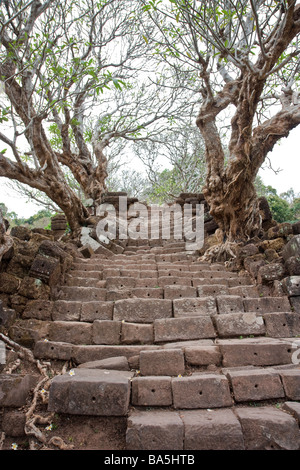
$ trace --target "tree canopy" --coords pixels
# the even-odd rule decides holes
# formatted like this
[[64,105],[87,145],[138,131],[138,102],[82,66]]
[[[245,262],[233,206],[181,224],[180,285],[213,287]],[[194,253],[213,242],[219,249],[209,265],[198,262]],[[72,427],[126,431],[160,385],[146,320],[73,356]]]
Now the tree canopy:
[[72,230],[76,230],[88,222],[89,214],[84,204],[84,198],[91,198],[96,205],[100,203],[110,169],[118,167],[121,159],[132,153],[149,162],[159,163],[166,153],[172,161],[173,173],[170,182],[176,171],[187,184],[188,174],[182,175],[183,160],[195,168],[193,186],[202,185],[204,175],[201,171],[205,159],[205,183],[203,191],[216,221],[229,240],[245,239],[261,229],[254,182],[260,167],[277,142],[300,123],[300,108],[297,85],[300,77],[299,58],[300,6],[293,0],[272,1],[250,0],[229,1],[172,0],[67,0],[63,3],[56,0],[5,0],[0,4],[0,76],[3,87],[0,106],[0,139],[4,146],[0,153],[0,176],[14,180],[48,196],[66,215]]

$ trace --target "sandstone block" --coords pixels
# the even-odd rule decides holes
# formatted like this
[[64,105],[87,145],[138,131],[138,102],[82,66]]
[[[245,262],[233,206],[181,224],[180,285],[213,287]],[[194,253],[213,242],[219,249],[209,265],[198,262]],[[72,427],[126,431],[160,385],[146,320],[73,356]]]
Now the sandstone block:
[[194,345],[196,346],[189,346],[184,349],[185,357],[186,362],[191,365],[198,366],[206,366],[214,364],[215,365],[220,365],[222,357],[218,347],[216,346],[200,346]]
[[265,400],[269,399],[282,398],[285,396],[279,374],[278,372],[267,370],[251,370],[229,371],[227,375],[231,381],[235,402],[241,402],[253,400]]
[[287,338],[296,337],[300,335],[300,318],[299,314],[295,313],[270,313],[268,314],[264,314],[263,316],[266,328],[266,332],[267,336],[275,338]]
[[230,337],[248,335],[265,335],[265,327],[263,317],[259,315],[254,312],[249,312],[245,313],[228,313],[214,316],[214,321],[219,337]]
[[127,450],[183,450],[184,428],[183,423],[178,414],[173,411],[163,411],[157,410],[149,412],[134,411],[128,419],[128,426],[126,436],[126,446]]
[[287,297],[263,297],[259,298],[243,299],[245,312],[256,312],[260,313],[283,312],[287,312],[291,311],[291,307],[289,301]]
[[59,342],[65,342],[73,344],[91,344],[92,340],[92,325],[89,323],[80,322],[60,321],[54,321],[49,324],[49,334],[48,336],[50,341]]
[[165,350],[156,350],[140,351],[140,369],[141,375],[147,376],[151,375],[158,376],[176,376],[184,373],[185,367],[184,359],[184,355],[181,349],[169,349]]
[[120,300],[115,302],[113,318],[116,320],[124,320],[129,322],[140,323],[150,323],[157,319],[162,318],[168,318],[172,317],[172,301],[167,299],[126,299],[124,300]]
[[227,409],[221,410],[213,409],[215,410],[203,410],[183,411],[181,414],[185,429],[184,450],[244,450],[244,445],[242,429],[238,420],[232,411]]
[[171,377],[166,376],[166,377],[149,376],[147,377],[140,377],[132,379],[132,404],[138,406],[171,406],[173,401],[172,398]]
[[219,314],[225,314],[235,312],[242,312],[244,311],[244,307],[242,298],[240,296],[228,295],[220,295],[216,297],[217,309]]
[[121,321],[103,320],[95,320],[92,325],[92,342],[95,344],[107,344],[116,345],[120,343],[121,327]]
[[202,297],[204,298],[186,299],[176,299],[173,301],[174,317],[191,316],[206,315],[217,314],[216,302],[214,297]]
[[231,406],[232,402],[228,381],[226,377],[215,374],[196,374],[186,377],[178,377],[172,379],[173,402],[175,408],[180,409],[209,408],[215,408]]
[[223,339],[217,342],[223,357],[223,366],[228,367],[245,366],[249,365],[258,366],[267,366],[285,364],[291,363],[292,348],[290,344],[284,341],[268,338],[247,338],[243,339]]
[[134,323],[122,322],[121,325],[121,344],[152,344],[154,339],[153,328],[153,324],[139,324]]
[[293,417],[282,411],[269,407],[249,408],[245,407],[236,409],[236,414],[242,426],[246,450],[274,450],[278,449],[285,450],[298,450],[300,445],[299,430],[298,424]]
[[286,396],[289,400],[293,400],[298,401],[300,400],[300,370],[298,369],[293,369],[289,370],[279,371],[283,384]]
[[185,340],[189,340],[205,338],[214,338],[216,334],[211,318],[207,315],[197,317],[175,318],[170,319],[156,320],[154,323],[154,338],[155,342],[161,342]]
[[66,374],[54,377],[51,384],[49,392],[49,400],[48,409],[55,412],[82,415],[109,416],[125,416],[128,410],[130,395],[130,380],[132,376],[131,372],[121,371],[109,371],[108,370],[84,369],[75,369],[75,375]]
[[113,316],[113,308],[114,304],[110,301],[96,301],[94,302],[83,302],[81,305],[81,315],[80,320],[84,322],[92,322],[95,320],[112,320]]

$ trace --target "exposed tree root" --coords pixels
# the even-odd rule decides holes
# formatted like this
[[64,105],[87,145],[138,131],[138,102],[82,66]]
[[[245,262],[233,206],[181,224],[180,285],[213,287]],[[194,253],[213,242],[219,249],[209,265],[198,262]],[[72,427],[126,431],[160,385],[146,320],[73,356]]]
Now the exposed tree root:
[[[55,373],[49,362],[41,362],[33,356],[32,351],[18,344],[2,333],[0,333],[0,339],[10,348],[16,351],[19,357],[10,367],[6,369],[6,373],[10,374],[18,368],[21,363],[21,359],[26,360],[35,365],[42,377],[33,390],[33,396],[29,407],[25,415],[26,419],[24,430],[26,435],[29,437],[29,446],[30,450],[37,450],[37,441],[43,444],[43,449],[46,450],[49,446],[53,445],[60,448],[62,450],[70,449],[73,447],[66,445],[60,437],[53,437],[48,441],[47,437],[35,424],[50,424],[53,419],[54,413],[52,413],[47,416],[42,416],[35,411],[40,401],[44,404],[48,404],[48,390],[50,386],[53,375],[61,375],[65,373],[69,363],[65,363],[62,369],[59,373]],[[3,445],[5,439],[5,435],[3,432],[0,437],[0,450]]]
[[203,256],[199,258],[202,261],[213,263],[220,262],[226,262],[236,258],[239,245],[239,243],[226,241],[226,242],[215,245],[207,249]]

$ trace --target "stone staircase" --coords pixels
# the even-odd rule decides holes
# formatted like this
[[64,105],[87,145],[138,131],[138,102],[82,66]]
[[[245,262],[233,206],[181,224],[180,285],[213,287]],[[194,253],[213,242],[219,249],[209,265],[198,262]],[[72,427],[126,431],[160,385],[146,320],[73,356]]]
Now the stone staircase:
[[38,319],[43,326],[34,344],[34,356],[40,359],[68,361],[75,366],[67,373],[53,378],[50,390],[48,409],[59,414],[94,416],[127,416],[126,450],[203,450],[300,449],[299,423],[300,419],[300,337],[300,315],[292,311],[288,297],[267,297],[251,280],[249,276],[231,272],[222,264],[210,264],[198,261],[196,255],[185,251],[185,244],[180,242],[158,243],[151,245],[149,241],[130,240],[122,254],[114,254],[108,257],[96,255],[88,259],[76,259],[64,285],[57,291],[55,299],[50,302],[33,301],[23,316],[29,320]]

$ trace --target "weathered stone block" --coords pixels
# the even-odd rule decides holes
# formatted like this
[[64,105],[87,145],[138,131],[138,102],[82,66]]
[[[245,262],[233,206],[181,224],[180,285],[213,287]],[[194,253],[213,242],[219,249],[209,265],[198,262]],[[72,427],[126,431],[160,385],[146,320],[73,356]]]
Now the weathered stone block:
[[26,417],[25,412],[19,411],[15,410],[17,411],[9,411],[4,413],[3,418],[2,425],[2,429],[6,436],[15,437],[24,437],[25,435],[25,429]]
[[187,286],[181,286],[177,285],[179,286],[165,286],[164,289],[164,298],[167,299],[190,298],[194,298],[197,297],[197,290],[195,287]]
[[263,297],[259,298],[243,299],[245,312],[271,313],[272,312],[290,312],[291,308],[289,301],[287,297]]
[[265,335],[265,328],[263,318],[262,316],[258,315],[254,312],[248,312],[246,313],[230,313],[218,315],[214,316],[214,322],[217,330],[220,337],[230,337],[248,335]]
[[92,322],[95,320],[112,320],[113,316],[113,309],[114,303],[110,301],[97,301],[95,302],[83,302],[81,305],[81,315],[80,319],[84,322]]
[[34,319],[28,320],[16,320],[12,325],[9,330],[9,335],[11,339],[20,344],[24,346],[29,348],[33,347],[35,343],[43,338],[47,338],[51,322],[42,321]]
[[189,346],[184,348],[185,358],[186,362],[191,365],[197,366],[220,365],[222,357],[218,347],[216,346],[200,346],[194,345],[196,346]]
[[122,322],[121,327],[121,343],[126,344],[152,344],[154,339],[153,326],[152,324],[141,324]]
[[54,304],[52,312],[52,320],[55,321],[80,321],[81,311],[81,302],[77,301],[67,301],[69,300],[63,301],[64,300],[60,301],[55,301]]
[[223,376],[215,374],[196,374],[186,377],[178,377],[172,379],[173,402],[175,408],[182,409],[205,408],[215,408],[231,406],[232,404],[232,399],[230,393],[229,384],[227,378]]
[[270,228],[267,233],[269,239],[277,238],[278,237],[282,237],[286,238],[289,235],[293,234],[293,229],[291,224],[289,223],[280,223]]
[[284,412],[271,407],[248,408],[236,408],[236,414],[242,426],[246,450],[274,450],[278,449],[285,450],[298,450],[300,445],[299,428],[295,419],[291,416]]
[[127,358],[124,356],[118,356],[120,357],[115,357],[99,360],[92,361],[80,364],[77,368],[94,369],[118,370],[120,370],[129,371],[129,366]]
[[113,316],[114,320],[124,320],[129,322],[142,323],[152,323],[155,319],[164,318],[168,318],[172,317],[172,301],[167,299],[127,299],[123,300],[115,301],[114,311]]
[[264,284],[272,282],[275,280],[280,280],[285,276],[286,272],[285,267],[280,263],[273,263],[263,266],[261,266],[258,271],[257,280],[258,284]]
[[136,282],[135,278],[131,277],[107,277],[106,280],[106,288],[109,290],[119,289],[126,288],[133,288],[136,286]]
[[128,410],[130,395],[130,380],[132,376],[131,372],[119,371],[111,371],[86,369],[75,369],[75,375],[64,374],[60,376],[56,376],[52,381],[49,392],[49,400],[48,409],[55,412],[82,415],[109,416],[125,416]]
[[27,319],[32,318],[45,321],[51,321],[52,319],[52,315],[53,307],[54,303],[52,301],[42,300],[33,300],[29,302],[28,302],[24,311],[22,315],[22,318]]
[[10,374],[0,374],[0,407],[20,407],[25,405],[32,389],[37,383],[40,377],[38,376],[27,374],[25,376]]
[[148,377],[140,377],[132,379],[132,404],[138,406],[171,406],[173,401],[172,398],[171,377],[161,377],[152,376]]
[[11,274],[5,272],[1,272],[3,273],[0,273],[0,292],[8,294],[13,294],[17,292],[20,286],[21,281],[22,280],[17,277]]
[[240,423],[232,411],[227,410],[204,410],[182,411],[181,416],[185,429],[184,450],[244,450],[243,432]]
[[173,301],[174,317],[191,316],[205,315],[209,315],[216,314],[217,312],[216,302],[214,297],[202,297],[204,298],[186,299],[176,299]]
[[101,320],[94,320],[92,327],[92,342],[95,344],[111,344],[111,345],[120,343],[121,327],[121,321]]
[[291,345],[287,342],[270,338],[247,338],[243,339],[226,339],[217,341],[223,357],[223,365],[226,367],[245,366],[249,365],[260,366],[267,366],[285,364],[291,363],[292,350]]
[[293,256],[289,258],[285,261],[285,266],[287,273],[291,276],[296,276],[300,275],[300,255],[296,256]]
[[154,338],[155,342],[161,342],[185,340],[189,340],[205,338],[214,338],[216,335],[214,327],[210,316],[206,315],[197,317],[175,318],[170,319],[156,320],[154,323]]
[[291,276],[284,278],[282,281],[282,286],[285,293],[290,296],[300,296],[300,276]]
[[49,324],[49,340],[56,342],[65,342],[73,344],[91,344],[92,340],[92,325],[89,323],[80,322],[60,321],[54,321]]
[[[289,370],[279,371],[283,384],[286,396],[289,400],[293,400],[298,401],[300,400],[300,370],[298,369],[293,369]],[[300,349],[300,345],[299,343],[299,347]]]
[[157,410],[149,412],[134,411],[128,419],[128,426],[126,436],[126,450],[174,450],[178,451],[183,449],[184,429],[183,423],[179,416],[179,414],[173,411],[164,411]]
[[60,300],[84,301],[106,301],[106,288],[82,287],[69,287],[65,286],[67,287],[62,287],[58,295]]
[[34,278],[39,279],[44,282],[50,286],[57,284],[59,282],[61,273],[61,268],[59,259],[52,257],[45,256],[41,255],[37,255],[34,260],[32,264],[29,272],[29,276]]
[[264,319],[266,330],[266,335],[270,337],[277,338],[284,338],[295,337],[300,335],[300,318],[299,314],[295,313],[271,313],[262,315]]
[[288,258],[292,257],[296,257],[296,258],[300,256],[300,235],[296,235],[291,238],[291,239],[285,246],[282,252],[283,259],[286,261]]
[[184,373],[185,367],[184,359],[184,355],[181,349],[170,349],[166,350],[156,350],[140,351],[140,369],[141,375],[147,376],[152,375],[157,376],[161,376],[165,375],[170,376],[176,376]]
[[221,295],[227,295],[229,294],[228,285],[223,285],[213,284],[211,285],[204,285],[200,286],[197,288],[199,297],[207,297]]
[[243,312],[244,310],[243,300],[240,296],[228,295],[221,295],[216,297],[217,309],[219,314],[229,314],[233,312]]
[[285,396],[279,373],[274,371],[266,370],[250,370],[228,371],[227,375],[229,378],[232,386],[235,402],[241,402],[255,400],[265,400],[269,399],[282,398]]

